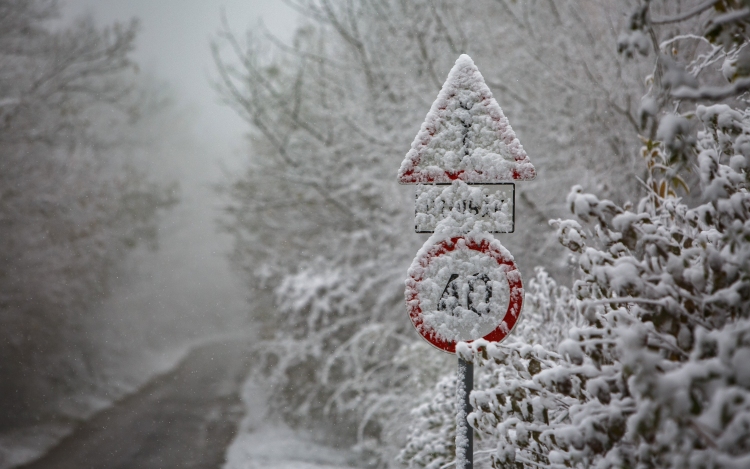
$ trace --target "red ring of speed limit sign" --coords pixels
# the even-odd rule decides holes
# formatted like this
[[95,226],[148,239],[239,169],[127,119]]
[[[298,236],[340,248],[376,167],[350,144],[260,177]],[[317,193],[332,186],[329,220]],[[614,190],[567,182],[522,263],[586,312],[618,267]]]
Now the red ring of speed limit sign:
[[438,242],[426,249],[413,262],[424,269],[410,269],[405,295],[408,313],[413,325],[422,337],[432,345],[441,350],[450,353],[455,353],[457,341],[446,339],[423,325],[423,320],[418,287],[424,279],[425,268],[435,259],[454,251],[460,246],[487,255],[496,261],[499,266],[505,266],[509,290],[509,299],[507,311],[497,327],[481,338],[490,342],[502,342],[513,329],[520,315],[523,302],[524,292],[521,276],[511,255],[498,241],[491,237],[485,236],[456,236]]

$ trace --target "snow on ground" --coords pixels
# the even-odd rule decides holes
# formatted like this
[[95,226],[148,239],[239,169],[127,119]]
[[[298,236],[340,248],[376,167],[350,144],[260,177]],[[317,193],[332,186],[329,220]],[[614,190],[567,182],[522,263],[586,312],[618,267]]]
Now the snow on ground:
[[13,431],[0,434],[0,469],[8,469],[26,463],[39,457],[72,431],[76,422],[70,421],[57,422],[40,424],[21,428]]
[[191,349],[210,342],[228,340],[237,337],[244,338],[246,333],[239,333],[207,337],[194,340],[160,351],[144,350],[142,360],[133,359],[123,362],[119,369],[104,370],[107,374],[107,388],[71,398],[64,407],[65,415],[54,421],[40,423],[10,430],[0,433],[0,469],[10,469],[37,459],[45,454],[78,426],[79,422],[87,419],[125,396],[134,392],[156,377],[172,370],[185,358]]
[[79,422],[88,418],[95,413],[110,406],[115,401],[135,391],[155,377],[174,369],[186,356],[190,349],[202,342],[194,341],[163,351],[145,351],[143,360],[127,362],[128,368],[117,370],[118,375],[108,384],[108,389],[94,393],[81,395],[70,399],[65,406],[66,417],[61,417],[58,421],[46,422],[23,427],[0,433],[0,469],[9,469],[35,460],[47,452],[75,429]]
[[227,462],[223,469],[352,469],[353,455],[347,451],[324,446],[313,442],[310,437],[303,432],[293,430],[277,419],[269,418],[267,413],[266,394],[262,387],[248,380],[243,388],[242,395],[246,410],[246,414],[242,422],[237,436],[227,451]]
[[306,441],[305,437],[280,423],[275,423],[264,425],[241,432],[229,448],[224,469],[342,469],[354,467],[347,464],[348,456],[341,451],[319,445],[310,441]]
[[[314,443],[309,434],[291,429],[281,421],[269,417],[267,411],[267,395],[261,387],[249,379],[242,388],[242,397],[246,412],[235,439],[227,450],[227,462],[223,469],[349,469],[354,467],[354,457],[350,452]],[[55,422],[50,422],[17,429],[0,434],[0,469],[9,469],[35,460],[55,446],[59,441],[75,429],[79,421],[90,415],[78,415]],[[145,381],[135,386],[130,382],[129,390],[123,389],[123,394],[128,394],[140,388],[144,383],[175,368],[193,347],[213,341],[230,340],[232,335],[199,340],[161,353],[153,353],[142,375]],[[89,396],[97,401],[95,405],[81,407],[100,409],[111,405],[112,401],[101,402],[99,397]]]

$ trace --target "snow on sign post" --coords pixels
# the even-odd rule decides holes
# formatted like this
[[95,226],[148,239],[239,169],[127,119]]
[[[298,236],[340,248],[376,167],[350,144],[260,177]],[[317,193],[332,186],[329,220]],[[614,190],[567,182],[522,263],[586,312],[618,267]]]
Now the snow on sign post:
[[[434,233],[421,248],[408,271],[405,295],[408,314],[416,330],[428,343],[445,352],[455,353],[458,341],[469,342],[480,338],[495,342],[504,341],[520,317],[524,293],[522,281],[511,254],[489,233],[510,233],[514,231],[514,181],[535,179],[536,172],[510,125],[469,55],[460,55],[426,117],[399,170],[398,179],[401,184],[416,184],[415,231]],[[457,392],[456,469],[473,468],[473,434],[465,418],[471,410],[469,396],[473,383],[473,364],[459,358]]]

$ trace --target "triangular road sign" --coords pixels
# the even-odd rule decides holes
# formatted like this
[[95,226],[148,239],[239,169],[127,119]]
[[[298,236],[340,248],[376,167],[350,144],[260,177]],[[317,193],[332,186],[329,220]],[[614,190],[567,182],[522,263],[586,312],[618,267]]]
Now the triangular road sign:
[[401,184],[420,184],[449,183],[454,180],[482,184],[535,179],[536,172],[527,155],[472,59],[463,53],[456,61],[400,167],[398,178]]

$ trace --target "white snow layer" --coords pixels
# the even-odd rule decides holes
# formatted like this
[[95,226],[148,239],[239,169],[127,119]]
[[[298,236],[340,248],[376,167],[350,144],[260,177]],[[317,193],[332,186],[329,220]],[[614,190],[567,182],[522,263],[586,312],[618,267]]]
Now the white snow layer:
[[473,432],[473,428],[470,427],[467,420],[467,413],[464,407],[467,389],[465,389],[463,383],[465,379],[465,374],[469,372],[467,364],[459,362],[458,373],[456,384],[456,432],[455,443],[456,447],[455,454],[455,467],[458,469],[463,469],[467,467],[469,437],[469,432]]
[[353,455],[348,451],[330,447],[314,442],[310,435],[300,430],[296,431],[288,427],[278,418],[274,418],[268,414],[268,400],[272,398],[264,387],[251,377],[244,383],[242,397],[246,413],[237,436],[227,451],[227,462],[222,469],[352,469]]
[[[417,327],[421,335],[435,335],[445,341],[474,340],[485,336],[502,324],[510,303],[509,275],[515,280],[519,273],[509,265],[499,263],[496,256],[512,261],[512,256],[500,243],[489,234],[476,231],[455,236],[463,230],[450,229],[451,218],[442,222],[435,233],[419,251],[408,272],[406,295],[408,305],[415,301],[422,315],[422,323]],[[484,250],[478,250],[477,246],[487,245]],[[443,248],[443,245],[450,246],[450,250]]]
[[76,424],[72,421],[58,422],[44,423],[16,429],[0,434],[0,469],[8,469],[29,463],[47,452],[61,440],[72,432]]
[[514,232],[514,184],[508,184],[485,186],[470,186],[461,181],[455,181],[449,186],[425,185],[421,184],[417,185],[415,209],[415,231],[420,232],[433,232],[440,221],[449,218],[459,219],[469,217],[473,217],[482,224],[481,231],[500,233]]
[[534,179],[536,175],[535,169],[478,69],[468,55],[463,54],[458,58],[447,79],[428,113],[399,170],[398,179],[401,184],[430,183],[448,183],[457,179],[470,183],[485,183]]

